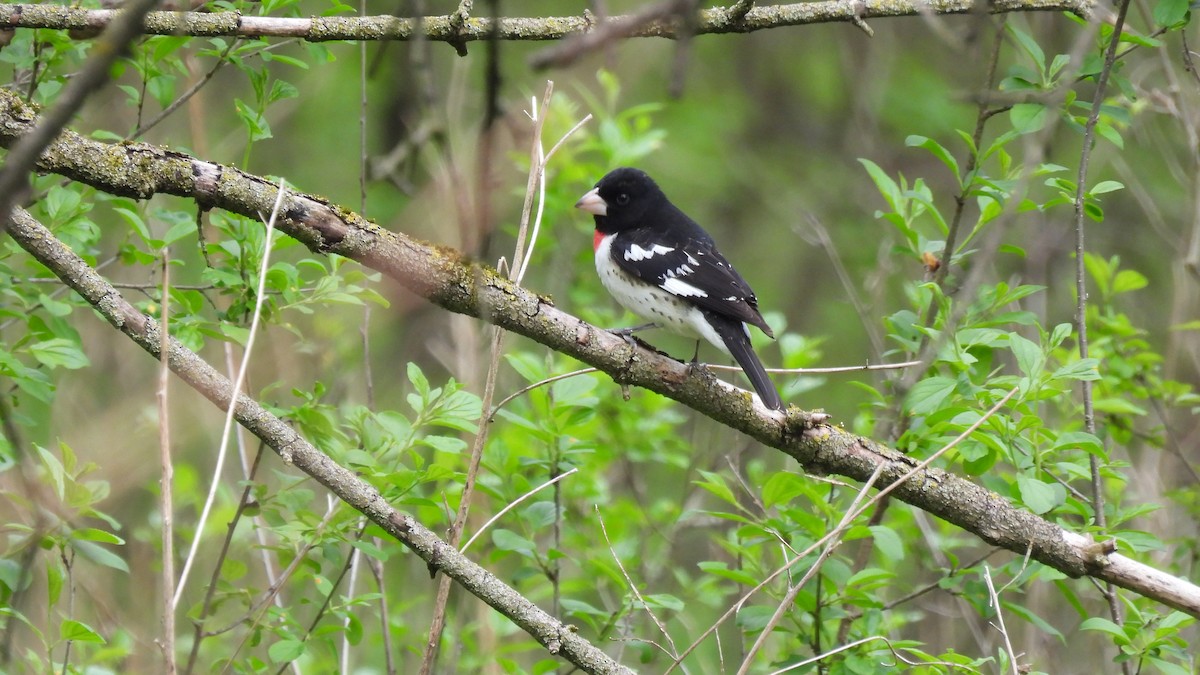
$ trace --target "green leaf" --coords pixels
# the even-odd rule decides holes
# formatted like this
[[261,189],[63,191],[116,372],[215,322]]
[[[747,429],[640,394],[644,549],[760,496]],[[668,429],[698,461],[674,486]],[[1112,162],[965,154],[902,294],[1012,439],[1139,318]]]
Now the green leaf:
[[1092,617],[1082,622],[1079,629],[1102,632],[1106,633],[1113,637],[1118,644],[1128,644],[1128,637],[1123,629],[1118,625],[1107,619],[1099,617]]
[[921,381],[914,386],[907,397],[906,405],[910,413],[914,415],[924,415],[936,411],[957,386],[957,381],[951,378],[940,376],[934,376]]
[[869,526],[876,547],[884,558],[890,561],[896,562],[904,559],[905,555],[903,543],[901,539],[894,530],[889,527],[883,526]]
[[859,161],[866,169],[879,191],[894,209],[901,200],[899,185],[881,168],[876,164],[869,160],[860,158]]
[[736,569],[730,569],[725,562],[713,561],[700,561],[697,566],[702,570],[710,574],[733,581],[752,588],[758,585],[760,579],[744,571]]
[[272,138],[272,133],[269,124],[264,116],[259,112],[254,110],[243,101],[235,98],[234,102],[237,113],[247,131],[250,141],[257,141]]
[[65,641],[69,640],[74,641],[105,644],[106,640],[99,634],[87,625],[81,622],[70,619],[64,619],[60,625],[60,638]]
[[1024,505],[1036,514],[1040,515],[1048,512],[1061,502],[1054,486],[1038,479],[1026,476],[1017,476],[1017,483],[1018,490]]
[[220,333],[234,343],[244,346],[248,343],[250,332],[248,328],[242,326],[238,326],[227,322],[222,322],[219,327]]
[[786,503],[805,492],[808,487],[805,483],[804,479],[791,472],[781,471],[771,475],[762,486],[761,497],[765,508],[771,508],[777,505]]
[[419,442],[428,446],[439,452],[451,454],[461,454],[467,447],[467,442],[461,438],[441,436],[428,436],[421,438]]
[[75,342],[62,338],[54,338],[34,344],[30,347],[30,351],[37,360],[44,365],[52,367],[62,367],[70,369],[77,369],[87,367],[90,363],[87,357]]
[[390,555],[387,551],[373,544],[369,541],[365,539],[361,539],[351,542],[351,546],[357,549],[364,554],[372,558],[381,562],[385,562],[389,559]]
[[523,352],[506,353],[504,357],[507,363],[528,382],[537,382],[546,378],[547,374],[544,364],[546,360],[530,352]]
[[1048,77],[1052,79],[1056,78],[1063,68],[1070,63],[1070,56],[1066,54],[1057,54],[1054,58],[1047,72]]
[[1089,191],[1089,195],[1097,195],[1123,189],[1125,186],[1121,183],[1117,181],[1105,180],[1107,181],[1102,181],[1096,185]]
[[1174,629],[1178,627],[1184,627],[1190,625],[1196,621],[1196,619],[1184,613],[1177,611],[1173,611],[1159,622],[1159,629]]
[[118,545],[122,545],[125,543],[123,539],[105,531],[93,528],[80,528],[70,532],[70,537],[75,540],[85,540]]
[[1153,15],[1154,22],[1160,26],[1167,27],[1171,27],[1183,22],[1189,10],[1189,0],[1161,0],[1154,6]]
[[530,554],[536,549],[535,544],[528,539],[507,529],[497,528],[492,531],[492,542],[501,550],[520,552]]
[[1193,669],[1159,658],[1152,656],[1146,656],[1146,664],[1153,666],[1154,670],[1162,675],[1196,675]]
[[1015,131],[1021,134],[1028,134],[1041,130],[1045,125],[1049,116],[1048,108],[1042,104],[1032,103],[1020,103],[1013,106],[1009,112],[1009,117]]
[[749,633],[755,633],[764,629],[771,619],[774,613],[774,608],[762,605],[753,605],[744,608],[737,613],[735,622],[738,627]]
[[951,172],[956,180],[960,180],[960,170],[957,161],[949,151],[941,145],[932,139],[923,136],[915,135],[909,135],[906,140],[906,145],[910,147],[920,147],[927,150],[943,163]]
[[696,484],[712,493],[728,503],[737,505],[737,501],[733,493],[719,474],[701,470],[699,472],[703,477],[704,481],[696,481]]
[[1051,377],[1054,379],[1060,379],[1087,380],[1089,381],[1101,379],[1098,370],[1099,363],[1097,359],[1091,358],[1071,362],[1065,365],[1056,370]]
[[1073,330],[1073,325],[1069,323],[1058,323],[1053,330],[1049,342],[1048,347],[1052,349],[1058,347],[1066,338],[1070,336]]
[[609,616],[610,612],[602,610],[586,602],[580,600],[569,598],[562,598],[560,603],[564,610],[571,614],[598,616]]
[[54,493],[60,500],[65,499],[65,493],[66,483],[68,479],[67,473],[59,459],[47,449],[39,445],[34,445],[35,449],[38,453],[41,459],[41,464],[48,474],[54,489]]
[[675,596],[668,594],[651,594],[643,596],[648,606],[653,607],[659,607],[678,612],[683,611],[686,607],[685,603]]
[[1018,367],[1022,374],[1032,378],[1039,374],[1044,364],[1044,356],[1039,346],[1031,341],[1014,333],[1009,335],[1009,345],[1017,361]]
[[1052,450],[1056,451],[1074,448],[1078,448],[1083,450],[1088,453],[1103,457],[1104,451],[1102,442],[1095,436],[1085,432],[1077,431],[1063,432],[1055,441]]
[[1135,405],[1126,399],[1122,398],[1104,398],[1095,400],[1093,406],[1096,411],[1111,414],[1128,414],[1142,416],[1147,414],[1146,410]]
[[47,312],[53,316],[58,317],[64,317],[69,315],[74,307],[68,302],[58,300],[44,293],[38,294],[38,301]]
[[1044,68],[1046,59],[1043,51],[1035,39],[1026,32],[1013,23],[1009,23],[1005,26],[1018,44],[1029,56],[1036,67],[1040,70]]
[[1138,290],[1147,286],[1148,282],[1145,276],[1133,270],[1121,270],[1117,274],[1113,281],[1111,291],[1113,295]]
[[291,639],[285,639],[271,645],[268,651],[268,655],[272,662],[277,663],[287,663],[295,660],[301,657],[306,651],[305,644],[303,641]]
[[410,361],[407,365],[407,374],[408,378],[415,388],[416,392],[420,394],[422,398],[427,398],[430,391],[430,387],[428,381],[418,365]]
[[72,543],[72,548],[85,558],[97,564],[128,573],[129,569],[124,560],[115,554],[99,545],[89,541],[83,540],[74,540]]
[[[62,566],[58,565],[47,565],[46,568],[48,606],[53,606],[57,603],[59,599],[66,580],[66,573]],[[9,589],[18,590],[14,584],[9,584]]]
[[1002,601],[1002,606],[1005,612],[1010,613],[1021,618],[1030,623],[1042,632],[1050,636],[1063,640],[1064,638],[1060,631],[1056,629],[1053,625],[1042,618],[1021,602],[1016,602]]
[[1120,149],[1124,149],[1123,138],[1117,129],[1111,125],[1103,122],[1098,122],[1095,128],[1097,133],[1102,137],[1112,143]]

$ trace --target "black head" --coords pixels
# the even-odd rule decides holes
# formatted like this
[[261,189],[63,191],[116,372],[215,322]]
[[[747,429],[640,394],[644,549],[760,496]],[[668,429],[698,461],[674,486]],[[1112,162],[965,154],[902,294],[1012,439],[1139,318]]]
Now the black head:
[[644,226],[649,215],[669,203],[657,184],[643,171],[632,168],[618,168],[608,173],[596,184],[595,188],[582,196],[575,206],[594,215],[597,230],[608,233]]

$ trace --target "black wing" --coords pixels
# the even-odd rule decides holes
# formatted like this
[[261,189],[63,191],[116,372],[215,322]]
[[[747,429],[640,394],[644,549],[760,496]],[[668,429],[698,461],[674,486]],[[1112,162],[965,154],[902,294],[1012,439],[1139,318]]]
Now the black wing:
[[673,239],[663,239],[663,232],[653,232],[645,227],[616,233],[611,250],[613,259],[620,268],[644,281],[655,285],[675,295],[686,298],[700,308],[756,326],[769,336],[775,337],[758,309],[756,296],[746,281],[720,253],[706,235],[693,233]]

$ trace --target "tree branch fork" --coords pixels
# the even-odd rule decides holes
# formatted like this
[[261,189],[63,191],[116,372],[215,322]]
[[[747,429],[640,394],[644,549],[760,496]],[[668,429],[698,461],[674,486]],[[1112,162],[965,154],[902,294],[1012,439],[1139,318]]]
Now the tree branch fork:
[[[1032,558],[1073,577],[1091,575],[1200,618],[1200,587],[1112,551],[1110,547],[1013,506],[1007,499],[940,468],[913,471],[916,462],[890,448],[824,423],[824,416],[792,407],[784,414],[766,410],[745,391],[707,375],[689,376],[686,365],[628,343],[555,307],[552,300],[515,285],[488,266],[464,259],[459,252],[386,231],[345,209],[314,196],[289,192],[276,227],[316,252],[340,254],[391,277],[421,297],[445,309],[479,318],[598,368],[617,380],[661,393],[793,457],[810,472],[841,475],[864,483],[877,473],[877,490],[899,483],[892,491],[894,497],[965,529],[989,543]],[[589,672],[620,672],[616,663],[408,516],[391,509],[374,488],[334,462],[248,396],[239,395],[235,413],[239,422],[291,463],[320,482],[436,567],[519,625],[550,649]],[[37,167],[113,194],[144,199],[163,193],[194,199],[201,208],[219,208],[250,217],[271,211],[279,188],[267,179],[160,147],[137,143],[104,144],[65,130],[42,154]],[[161,346],[156,321],[136,310],[105,280],[24,211],[15,211],[9,230],[15,240],[91,303],[112,324],[157,358]],[[183,380],[219,406],[226,407],[234,392],[230,382],[197,355],[170,341],[169,366]],[[0,146],[8,148],[35,126],[38,116],[15,95],[0,89]]]

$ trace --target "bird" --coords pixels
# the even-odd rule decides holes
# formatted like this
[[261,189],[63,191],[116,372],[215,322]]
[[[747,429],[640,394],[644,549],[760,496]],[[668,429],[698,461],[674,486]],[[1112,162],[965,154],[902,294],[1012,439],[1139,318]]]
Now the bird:
[[758,308],[757,297],[745,279],[719,251],[712,237],[696,222],[673,204],[650,176],[637,168],[621,167],[609,172],[575,203],[575,207],[593,215],[595,265],[602,284],[620,304],[651,323],[618,332],[628,335],[633,331],[656,326],[697,340],[697,350],[691,365],[696,366],[701,338],[733,357],[746,374],[763,404],[774,411],[785,408],[778,392],[750,343],[749,324],[773,338],[773,333]]

